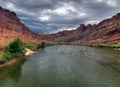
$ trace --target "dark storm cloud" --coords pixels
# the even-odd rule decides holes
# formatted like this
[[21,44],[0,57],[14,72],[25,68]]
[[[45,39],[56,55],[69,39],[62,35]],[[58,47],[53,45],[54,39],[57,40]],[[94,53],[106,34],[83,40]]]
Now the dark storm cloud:
[[114,15],[120,11],[120,5],[119,7],[120,1],[118,0],[0,0],[0,6],[16,12],[18,17],[19,17],[24,24],[29,27],[32,31],[40,33],[52,33],[61,30],[67,29],[71,29],[77,27],[81,24],[93,23],[97,23],[102,20],[111,16]]

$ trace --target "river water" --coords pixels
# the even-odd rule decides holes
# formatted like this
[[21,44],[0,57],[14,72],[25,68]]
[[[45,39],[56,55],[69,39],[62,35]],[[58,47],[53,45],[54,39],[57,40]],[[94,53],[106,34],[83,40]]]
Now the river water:
[[54,45],[56,46],[51,46],[37,52],[37,53],[26,60],[22,60],[13,65],[6,67],[0,69],[0,87],[120,87],[120,50],[113,49],[109,48],[104,48],[90,47],[82,46],[62,45]]

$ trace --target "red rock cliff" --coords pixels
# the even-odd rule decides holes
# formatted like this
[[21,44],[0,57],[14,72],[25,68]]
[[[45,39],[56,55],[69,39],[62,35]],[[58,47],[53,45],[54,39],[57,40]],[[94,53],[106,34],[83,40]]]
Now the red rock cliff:
[[98,24],[93,24],[95,25],[89,24],[86,26],[83,24],[79,25],[81,26],[79,27],[75,30],[67,31],[59,32],[55,34],[52,35],[54,36],[56,41],[69,42],[83,43],[98,44],[120,44],[120,13],[119,13],[114,16],[108,19],[102,21]]
[[15,13],[8,10],[4,9],[0,7],[0,46],[3,46],[7,44],[12,40],[15,38],[19,37],[20,38],[21,38],[24,43],[30,43],[30,42],[34,43],[38,43],[42,40],[48,41],[49,39],[51,40],[53,40],[49,38],[48,39],[49,35],[40,35],[31,31],[18,19],[16,14]]

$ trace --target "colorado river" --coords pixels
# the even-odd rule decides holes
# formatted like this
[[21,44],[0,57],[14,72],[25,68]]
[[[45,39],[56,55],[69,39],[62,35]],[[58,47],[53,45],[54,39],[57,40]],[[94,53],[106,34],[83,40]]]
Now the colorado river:
[[2,68],[0,70],[0,87],[120,87],[120,50],[118,50],[107,48],[98,48],[82,46],[59,45],[58,45],[54,45],[56,46],[51,46],[39,51],[34,55],[30,57],[30,58],[26,60],[22,60],[15,64],[11,66]]

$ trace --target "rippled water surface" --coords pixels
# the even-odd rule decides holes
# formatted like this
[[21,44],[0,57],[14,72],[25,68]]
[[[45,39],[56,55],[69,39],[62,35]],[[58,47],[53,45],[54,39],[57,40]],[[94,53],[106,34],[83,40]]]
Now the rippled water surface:
[[113,49],[107,48],[95,48],[91,47],[79,46],[55,45],[57,46],[51,46],[39,51],[34,55],[30,57],[30,58],[26,60],[22,60],[15,64],[11,66],[2,68],[0,70],[0,87],[120,87],[120,50]]

